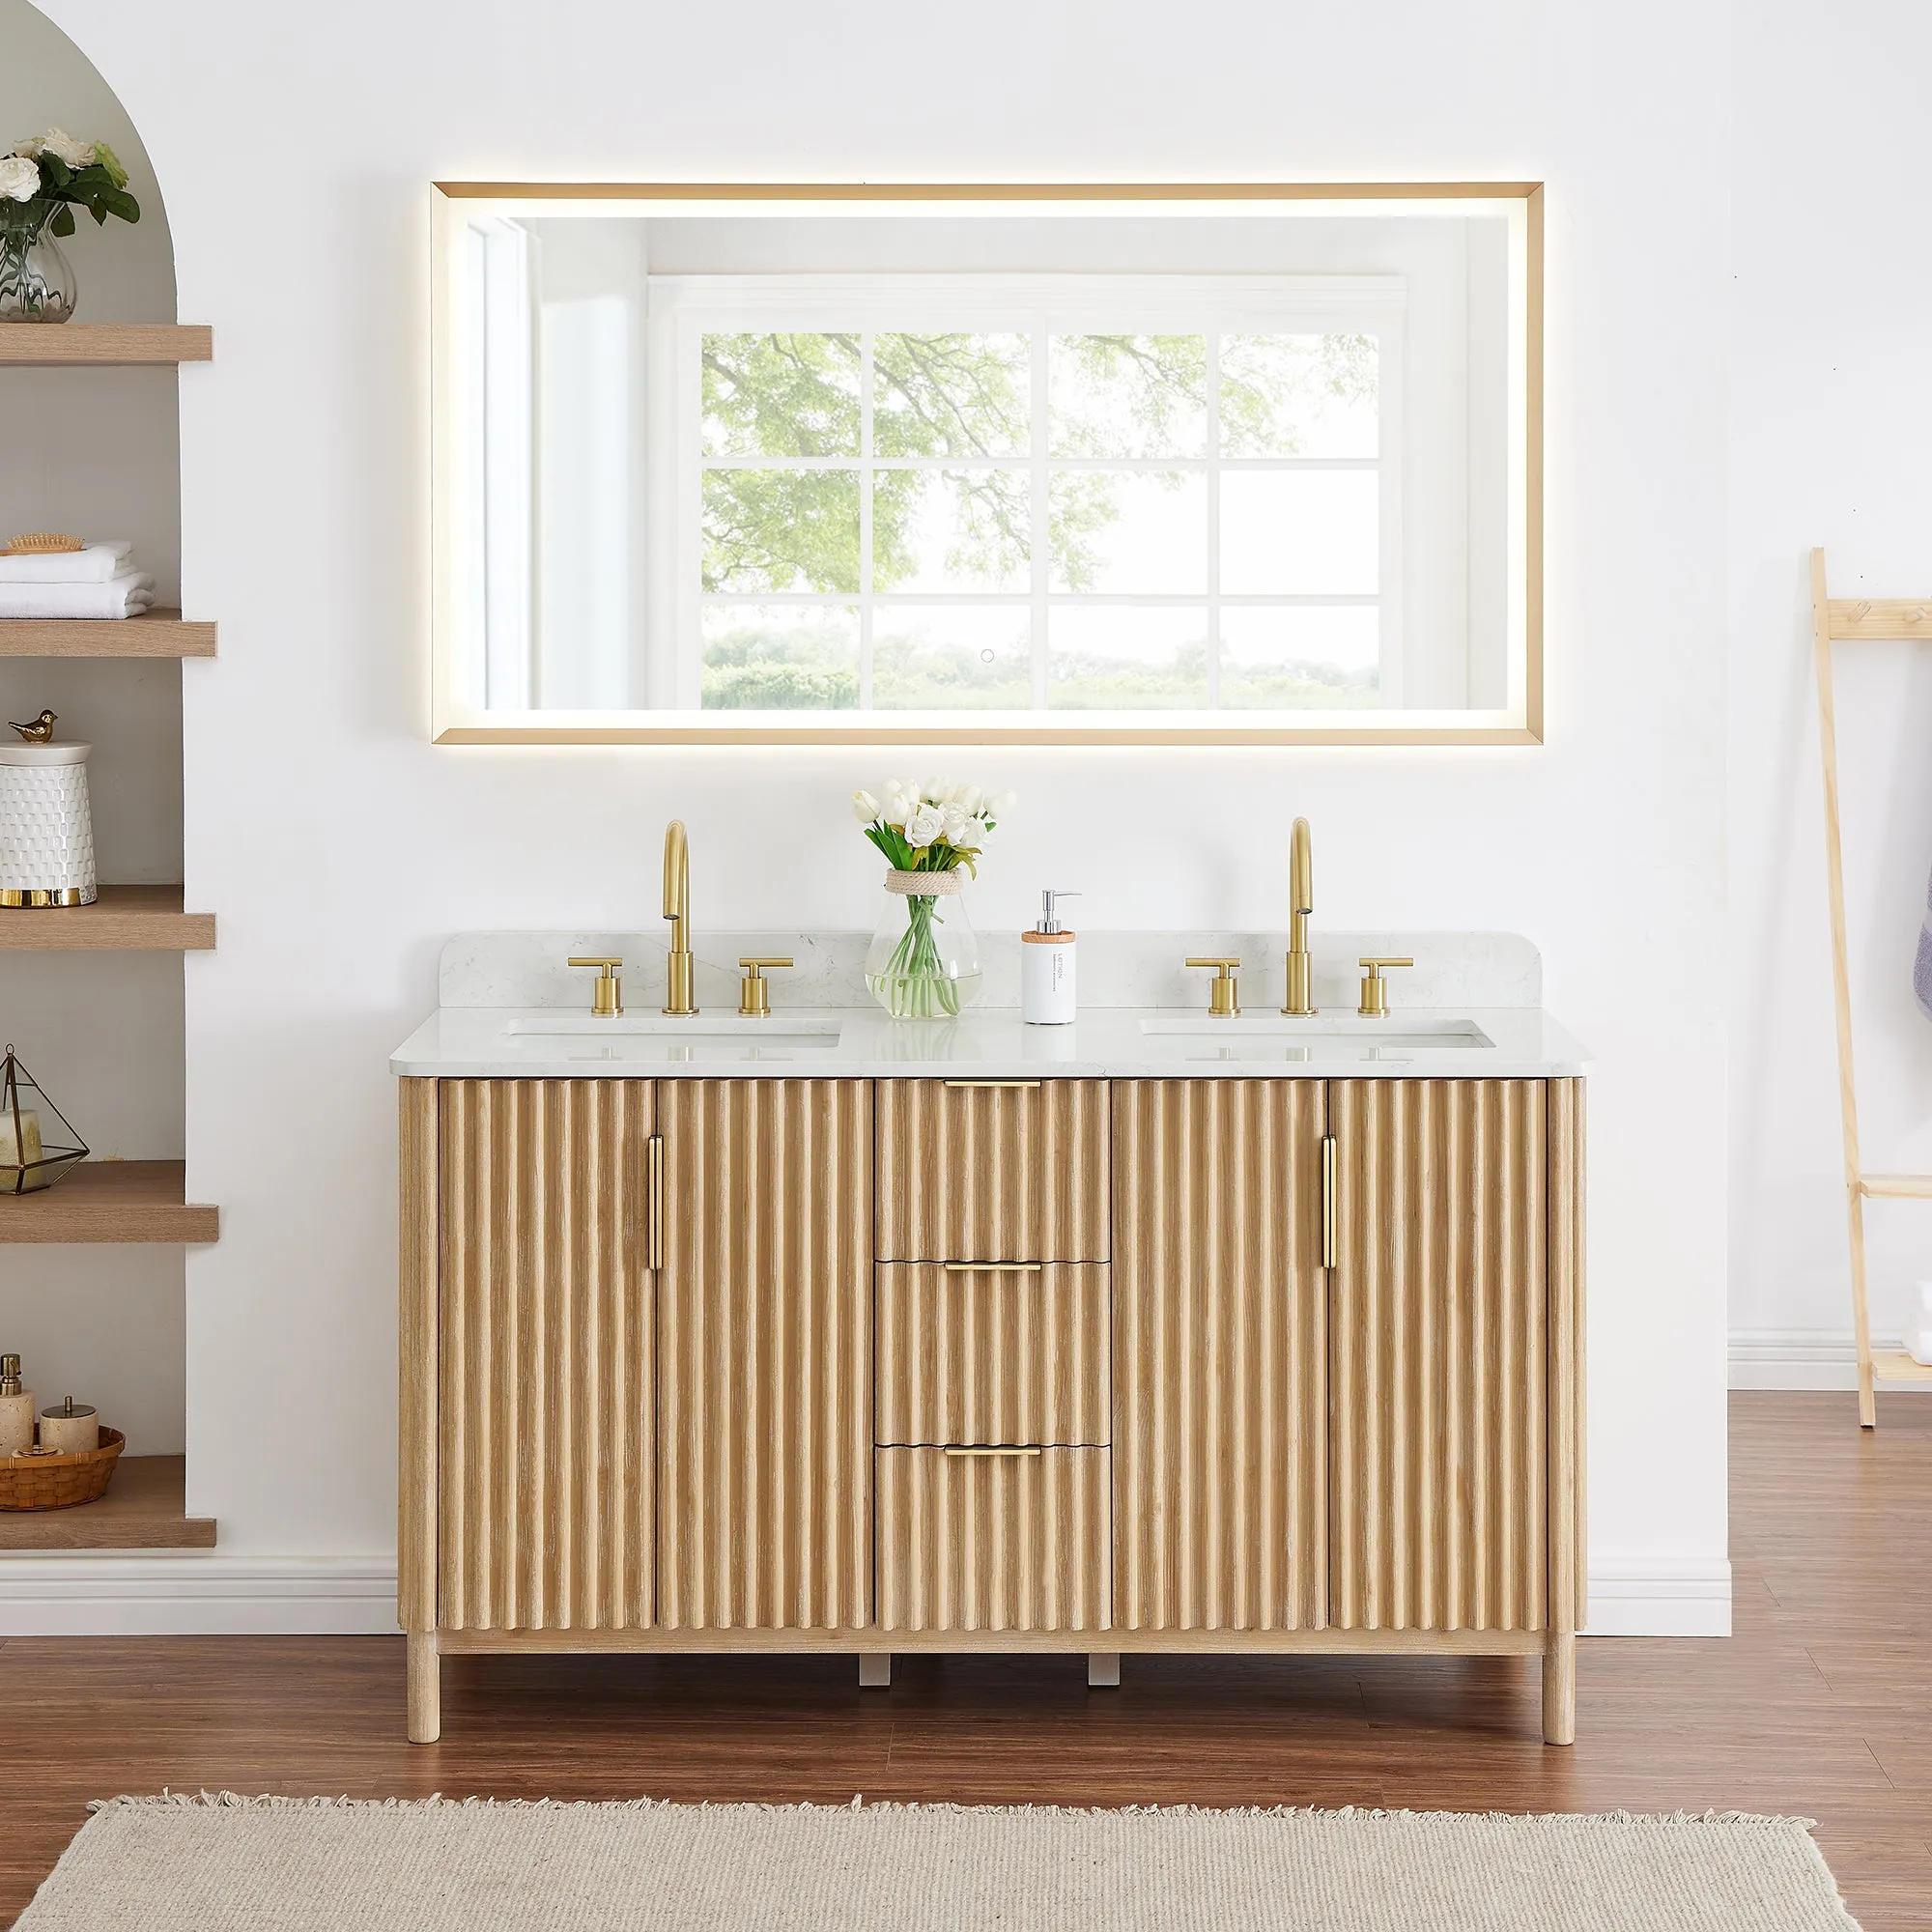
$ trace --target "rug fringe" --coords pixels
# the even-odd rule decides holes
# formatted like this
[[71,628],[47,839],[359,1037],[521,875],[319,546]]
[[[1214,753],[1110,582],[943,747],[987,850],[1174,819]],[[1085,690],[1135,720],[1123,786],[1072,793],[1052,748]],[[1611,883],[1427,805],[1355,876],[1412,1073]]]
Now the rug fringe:
[[[1151,1804],[1110,1807],[1088,1807],[1040,1804],[977,1806],[951,1803],[867,1802],[858,1792],[846,1805],[701,1802],[681,1808],[761,1812],[851,1811],[868,1815],[927,1812],[1126,1819],[1155,1816],[1255,1818],[1353,1818],[1407,1821],[1431,1828],[1476,1819],[1510,1824],[1559,1822],[1605,1828],[1637,1825],[1784,1828],[1795,1824],[1812,1832],[1818,1821],[1804,1817],[1716,1809],[1655,1814],[1630,1811],[1517,1813],[1494,1810],[1480,1813],[1357,1806],[1215,1806]],[[391,1811],[446,1808],[592,1810],[679,1809],[679,1801],[639,1797],[624,1800],[501,1799],[475,1793],[459,1799],[437,1793],[421,1799],[261,1794],[252,1797],[227,1790],[179,1793],[165,1788],[157,1795],[124,1794],[89,1802],[87,1809],[94,1813],[122,1809],[310,1810],[367,1809]]]

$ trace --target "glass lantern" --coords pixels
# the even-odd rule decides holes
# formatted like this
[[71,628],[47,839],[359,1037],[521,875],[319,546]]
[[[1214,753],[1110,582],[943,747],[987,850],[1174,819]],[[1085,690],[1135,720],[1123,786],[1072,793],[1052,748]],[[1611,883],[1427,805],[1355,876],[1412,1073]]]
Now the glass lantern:
[[85,1158],[89,1151],[18,1059],[11,1042],[0,1065],[0,1195],[17,1195],[49,1187],[71,1165]]

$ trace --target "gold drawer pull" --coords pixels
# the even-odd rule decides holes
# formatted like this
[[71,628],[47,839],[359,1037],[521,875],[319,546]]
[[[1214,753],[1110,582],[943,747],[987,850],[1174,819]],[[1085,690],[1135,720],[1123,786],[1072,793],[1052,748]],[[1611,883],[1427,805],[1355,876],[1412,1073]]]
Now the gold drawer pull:
[[984,1079],[950,1078],[943,1081],[945,1087],[954,1089],[1039,1089],[1044,1083],[1039,1079]]
[[1037,1273],[1041,1271],[1043,1264],[1037,1262],[949,1262],[942,1264],[945,1271],[962,1273]]
[[946,1445],[941,1452],[948,1458],[1037,1458],[1044,1454],[1040,1446],[959,1446]]

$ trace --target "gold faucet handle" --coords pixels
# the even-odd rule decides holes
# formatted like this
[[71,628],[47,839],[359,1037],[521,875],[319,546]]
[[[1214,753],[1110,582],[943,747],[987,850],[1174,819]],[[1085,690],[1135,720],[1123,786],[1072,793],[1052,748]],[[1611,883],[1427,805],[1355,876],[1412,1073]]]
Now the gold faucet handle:
[[746,972],[741,986],[739,1014],[747,1017],[769,1016],[768,982],[761,977],[765,969],[791,968],[794,962],[791,957],[740,957],[738,964]]
[[1360,1002],[1357,1014],[1367,1017],[1380,1017],[1388,1014],[1387,982],[1381,976],[1385,969],[1413,967],[1413,957],[1365,957],[1358,958],[1358,964],[1369,970],[1360,983]]
[[1186,967],[1215,969],[1216,977],[1209,984],[1209,1015],[1217,1017],[1234,1017],[1239,1014],[1237,981],[1235,975],[1242,962],[1236,957],[1190,957],[1185,960]]
[[608,1017],[622,1015],[622,1008],[620,969],[623,963],[620,957],[593,956],[570,956],[567,962],[572,968],[601,968],[600,976],[593,985],[593,1014]]

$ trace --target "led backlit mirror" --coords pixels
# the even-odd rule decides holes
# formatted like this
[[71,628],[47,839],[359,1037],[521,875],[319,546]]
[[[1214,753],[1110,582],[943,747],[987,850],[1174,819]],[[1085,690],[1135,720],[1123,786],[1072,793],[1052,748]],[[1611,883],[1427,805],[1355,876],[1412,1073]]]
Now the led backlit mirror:
[[435,731],[441,741],[1522,742],[1541,736],[1539,189],[1519,185],[1418,189],[873,189],[441,186],[436,194]]

